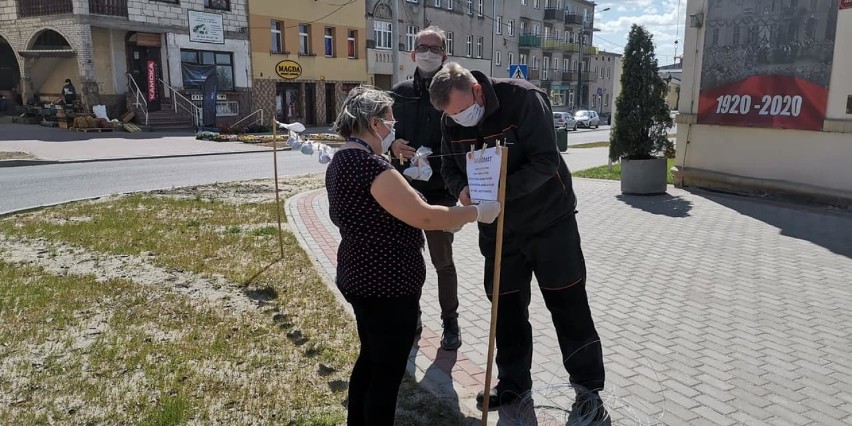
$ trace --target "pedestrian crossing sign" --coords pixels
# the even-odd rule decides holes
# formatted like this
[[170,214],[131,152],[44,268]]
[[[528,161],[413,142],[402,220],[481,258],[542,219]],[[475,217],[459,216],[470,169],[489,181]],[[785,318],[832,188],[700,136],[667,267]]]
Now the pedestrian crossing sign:
[[509,77],[517,79],[527,79],[528,75],[528,65],[524,64],[510,64],[509,69]]

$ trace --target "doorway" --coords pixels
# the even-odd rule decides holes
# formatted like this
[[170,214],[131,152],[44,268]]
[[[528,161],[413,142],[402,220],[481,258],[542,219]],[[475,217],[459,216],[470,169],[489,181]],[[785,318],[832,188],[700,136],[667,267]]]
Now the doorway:
[[306,83],[305,86],[305,121],[304,125],[316,125],[317,122],[316,117],[316,83]]
[[163,89],[160,81],[162,77],[160,34],[140,33],[128,33],[127,42],[127,68],[137,86],[144,95],[148,105],[148,110],[152,112],[161,110],[161,106]]
[[336,118],[337,112],[336,101],[335,84],[331,83],[325,83],[325,94],[326,116],[326,124],[331,125],[333,124]]

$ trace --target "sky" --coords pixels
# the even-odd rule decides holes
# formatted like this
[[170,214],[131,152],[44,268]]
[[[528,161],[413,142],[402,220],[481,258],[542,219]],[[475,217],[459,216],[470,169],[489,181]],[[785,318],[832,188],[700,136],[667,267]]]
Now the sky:
[[[679,40],[677,47],[677,54],[681,56],[682,52],[686,5],[687,0],[597,0],[595,27],[602,30],[594,34],[594,44],[606,51],[618,53],[623,53],[632,24],[636,23],[643,26],[652,33],[657,57],[660,67],[674,62],[673,58],[675,54],[675,41]],[[608,7],[610,11],[601,11]]]

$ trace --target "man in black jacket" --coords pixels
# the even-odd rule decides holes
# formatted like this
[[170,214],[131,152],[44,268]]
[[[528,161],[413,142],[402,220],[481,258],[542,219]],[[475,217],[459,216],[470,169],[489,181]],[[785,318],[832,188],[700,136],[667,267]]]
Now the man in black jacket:
[[[529,320],[530,286],[533,273],[537,279],[556,330],[564,365],[577,392],[571,420],[591,419],[590,424],[607,424],[609,418],[598,394],[604,386],[604,370],[601,344],[591,315],[585,287],[586,271],[575,214],[576,200],[569,171],[557,149],[549,99],[543,91],[524,80],[491,78],[477,71],[471,72],[454,63],[449,63],[433,77],[430,94],[433,105],[445,113],[442,120],[443,153],[459,153],[443,161],[442,173],[449,189],[465,206],[471,203],[466,172],[466,154],[471,147],[494,146],[497,139],[508,145],[508,161],[500,299],[496,333],[498,382],[489,397],[489,406],[495,408],[511,402],[531,389],[532,331]],[[480,225],[479,246],[485,260],[485,290],[491,296],[496,240],[496,225]],[[480,394],[476,397],[480,405],[484,396]]]
[[[415,35],[415,45],[410,56],[417,66],[413,79],[397,84],[393,89],[395,101],[393,111],[396,122],[395,129],[397,138],[391,146],[392,162],[401,173],[414,164],[407,163],[413,156],[417,148],[428,147],[434,152],[428,161],[432,171],[431,176],[410,179],[411,186],[426,197],[427,202],[434,205],[455,206],[458,199],[447,191],[441,172],[442,167],[441,150],[441,136],[440,123],[442,114],[431,105],[428,90],[432,77],[441,67],[445,59],[446,38],[443,31],[436,27],[429,27]],[[461,345],[461,340],[458,319],[457,275],[452,253],[453,233],[442,231],[425,231],[430,257],[437,273],[439,302],[442,312],[443,331],[441,347],[446,350],[457,350]]]

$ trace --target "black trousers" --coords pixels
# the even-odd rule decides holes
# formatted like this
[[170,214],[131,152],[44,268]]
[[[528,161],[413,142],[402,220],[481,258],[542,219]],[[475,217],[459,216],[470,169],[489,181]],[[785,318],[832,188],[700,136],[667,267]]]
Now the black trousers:
[[456,268],[454,264],[452,246],[454,239],[454,234],[442,231],[425,231],[425,235],[431,260],[436,270],[438,285],[438,297],[441,310],[441,320],[454,319],[458,317],[458,311],[459,303],[457,294],[458,288],[458,281]]
[[[605,376],[601,343],[592,318],[585,286],[585,264],[575,217],[571,215],[546,229],[533,235],[504,234],[503,259],[501,266],[501,290],[496,333],[496,362],[498,369],[498,391],[526,392],[531,389],[532,329],[529,320],[529,309],[532,274],[536,274],[546,306],[550,312],[556,332],[564,366],[569,375],[571,383],[589,390],[601,390],[604,386]],[[494,257],[494,240],[480,232],[480,247],[485,259],[485,289],[490,300],[493,279]]]
[[415,335],[420,295],[394,298],[349,298],[355,313],[361,348],[350,378],[348,412],[348,425],[353,426],[367,425],[376,426],[393,426],[398,393]]

